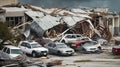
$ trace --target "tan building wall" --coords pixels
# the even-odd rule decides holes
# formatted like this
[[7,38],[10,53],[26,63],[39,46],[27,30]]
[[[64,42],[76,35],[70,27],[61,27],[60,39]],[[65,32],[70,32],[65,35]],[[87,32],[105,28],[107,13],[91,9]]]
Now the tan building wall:
[[17,4],[18,2],[18,0],[0,0],[0,6],[6,5]]

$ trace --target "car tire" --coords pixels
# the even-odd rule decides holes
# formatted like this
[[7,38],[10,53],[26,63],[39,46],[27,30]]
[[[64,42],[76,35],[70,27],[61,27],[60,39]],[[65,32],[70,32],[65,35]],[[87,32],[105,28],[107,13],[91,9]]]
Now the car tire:
[[103,49],[99,46],[98,49],[101,50]]
[[82,50],[84,54],[89,54],[91,52],[88,52],[84,47]]
[[32,51],[32,57],[37,57],[35,50],[33,53]]
[[65,40],[63,40],[62,43],[65,43]]
[[61,56],[62,55],[60,51],[58,51],[57,54]]

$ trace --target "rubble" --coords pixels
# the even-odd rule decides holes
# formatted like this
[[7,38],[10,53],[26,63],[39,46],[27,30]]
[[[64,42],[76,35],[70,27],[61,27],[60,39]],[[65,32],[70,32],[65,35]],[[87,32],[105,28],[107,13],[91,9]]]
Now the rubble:
[[[110,41],[113,35],[111,32],[111,30],[108,24],[108,20],[106,16],[108,15],[108,8],[106,11],[106,9],[102,11],[98,11],[102,9],[96,9],[97,11],[93,10],[95,11],[88,10],[76,9],[58,8],[45,8],[33,6],[28,4],[23,4],[25,5],[21,5],[21,9],[22,8],[26,9],[25,14],[25,16],[26,18],[24,23],[21,23],[14,27],[13,27],[12,31],[15,30],[21,28],[21,27],[23,28],[21,33],[28,37],[30,36],[34,36],[32,37],[33,39],[35,35],[37,37],[41,38],[44,37],[51,38],[55,38],[60,35],[64,32],[65,33],[67,33],[71,31],[75,33],[80,34],[84,36],[87,36],[91,38],[97,37],[106,39],[106,40]],[[24,28],[29,28],[29,31]],[[54,34],[53,32],[54,30]],[[69,31],[66,31],[67,30]],[[28,33],[29,32],[31,33]],[[32,34],[33,33],[35,34]]]
[[42,67],[46,67],[46,64],[41,61],[37,62],[39,61],[31,60],[24,54],[21,55],[16,57],[17,58],[11,59],[10,59],[9,55],[1,51],[0,52],[0,66],[7,67],[24,67],[35,66]]
[[[47,33],[46,32],[47,30],[50,31],[48,30],[52,30],[54,29],[56,33],[51,33],[53,34],[49,35],[48,39],[50,37],[56,37],[52,35],[56,35],[58,36],[59,34],[64,32],[64,31],[68,29],[67,28],[72,27],[72,30],[74,30],[74,33],[82,34],[83,36],[87,36],[91,38],[95,36],[96,35],[99,37],[104,38],[108,40],[110,40],[112,37],[112,35],[109,29],[108,25],[101,25],[101,22],[96,20],[97,17],[104,17],[106,15],[106,11],[105,13],[103,12],[98,12],[98,10],[95,14],[94,12],[92,13],[93,12],[89,13],[91,12],[87,13],[86,11],[80,10],[77,9],[76,13],[74,10],[76,9],[74,9],[71,11],[73,12],[65,10],[65,8],[63,9],[55,8],[51,10],[52,9],[48,9],[47,10],[50,11],[48,10],[52,11],[50,12],[46,12],[46,9],[45,9],[41,8],[39,9],[37,6],[37,8],[33,6],[34,7],[30,6],[32,7],[28,7],[32,9],[35,8],[33,9],[38,9],[40,12],[40,10],[41,9],[42,13],[46,13],[57,18],[57,17],[61,18],[57,21],[59,21],[57,25],[47,29],[43,32]],[[66,27],[64,24],[64,23],[68,25]],[[104,22],[106,21],[102,22],[102,24],[106,23]],[[59,29],[57,28],[61,28],[61,30],[57,30]],[[66,28],[66,29],[62,30],[64,28]],[[60,15],[58,16],[55,15]],[[43,35],[45,35],[44,33]],[[89,20],[91,21],[88,21]],[[89,23],[86,23],[87,22]]]
[[61,65],[62,64],[62,60],[54,60],[52,61],[47,63],[47,67],[56,66],[57,65]]

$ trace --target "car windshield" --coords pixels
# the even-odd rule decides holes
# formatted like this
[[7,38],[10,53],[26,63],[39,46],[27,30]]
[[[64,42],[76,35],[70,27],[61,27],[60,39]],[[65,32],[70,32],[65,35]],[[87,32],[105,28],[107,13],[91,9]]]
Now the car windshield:
[[67,45],[63,44],[57,44],[57,48],[67,48]]
[[95,42],[88,42],[83,45],[85,46],[92,46],[96,44]]
[[37,48],[42,47],[37,43],[33,43],[35,44],[31,44],[32,48]]
[[84,39],[80,39],[83,40],[90,40],[87,38],[82,38]]
[[73,38],[82,37],[80,35],[67,35],[66,38]]
[[11,49],[11,54],[21,54],[23,52],[19,49]]

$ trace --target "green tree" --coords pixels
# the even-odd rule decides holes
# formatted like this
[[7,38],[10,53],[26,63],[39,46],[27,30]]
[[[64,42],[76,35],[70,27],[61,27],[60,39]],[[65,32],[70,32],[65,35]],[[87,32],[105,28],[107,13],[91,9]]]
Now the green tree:
[[3,40],[1,43],[1,45],[4,41],[8,40],[11,40],[13,37],[12,32],[11,34],[10,30],[7,25],[6,22],[2,23],[4,22],[0,22],[0,39]]

